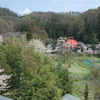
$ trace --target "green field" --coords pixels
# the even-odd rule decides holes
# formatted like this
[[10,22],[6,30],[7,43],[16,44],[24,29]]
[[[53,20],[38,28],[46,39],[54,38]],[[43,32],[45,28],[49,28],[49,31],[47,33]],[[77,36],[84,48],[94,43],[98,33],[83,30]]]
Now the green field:
[[[97,60],[98,62],[99,58],[97,58],[91,55],[88,56],[79,54],[75,57],[75,60],[69,60],[68,62],[71,66],[69,69],[69,70],[71,73],[71,75],[74,81],[73,90],[73,95],[82,99],[82,100],[85,98],[83,96],[85,88],[86,82],[88,84],[89,90],[89,100],[94,100],[94,97],[93,99],[94,95],[95,85],[93,81],[91,79],[92,75],[90,70],[93,68],[94,67],[92,67],[87,64],[86,64],[82,61],[83,59],[92,60]],[[96,63],[94,64],[100,65],[100,63]]]

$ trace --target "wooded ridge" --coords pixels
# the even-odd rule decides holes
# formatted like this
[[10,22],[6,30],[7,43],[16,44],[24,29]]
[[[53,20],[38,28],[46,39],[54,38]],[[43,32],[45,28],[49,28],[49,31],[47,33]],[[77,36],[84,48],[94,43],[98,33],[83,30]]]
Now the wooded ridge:
[[0,8],[0,34],[5,34],[8,32],[23,32],[28,34],[29,38],[32,36],[32,37],[39,38],[43,40],[47,38],[48,37],[54,39],[56,39],[60,37],[61,36],[66,36],[66,37],[70,36],[74,36],[76,40],[81,41],[85,43],[98,43],[100,40],[100,7],[96,8],[98,9],[90,9],[82,13],[78,12],[73,12],[75,11],[69,12],[65,12],[67,13],[61,12],[57,13],[53,12],[37,12],[35,11],[27,15],[22,16],[18,16],[17,14],[13,12],[8,9],[4,8]]

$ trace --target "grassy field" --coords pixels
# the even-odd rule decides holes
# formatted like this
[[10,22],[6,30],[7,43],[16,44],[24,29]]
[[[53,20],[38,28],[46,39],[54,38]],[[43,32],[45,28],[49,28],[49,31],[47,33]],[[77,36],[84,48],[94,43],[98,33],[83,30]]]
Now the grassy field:
[[[100,59],[95,57],[91,55],[86,56],[88,55],[84,54],[77,54],[77,57],[76,55],[75,60],[69,60],[68,62],[71,66],[69,69],[69,70],[71,73],[71,75],[74,81],[73,90],[73,95],[77,97],[78,97],[83,100],[85,98],[83,96],[85,88],[86,82],[88,84],[89,90],[89,100],[94,100],[93,96],[94,98],[94,93],[95,85],[93,81],[92,81],[90,77],[92,76],[90,69],[92,68],[92,67],[88,65],[81,61],[84,59],[91,60],[98,60]],[[100,63],[98,63],[96,64],[100,65]]]

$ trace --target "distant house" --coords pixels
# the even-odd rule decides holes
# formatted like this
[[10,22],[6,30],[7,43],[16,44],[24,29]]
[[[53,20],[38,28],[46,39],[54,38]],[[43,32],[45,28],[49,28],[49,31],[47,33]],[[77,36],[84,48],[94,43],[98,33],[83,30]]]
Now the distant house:
[[65,42],[67,43],[69,43],[73,46],[71,47],[75,47],[79,44],[78,43],[75,39],[74,41],[74,37],[69,37],[67,41]]
[[73,48],[72,49],[72,50],[76,50],[76,52],[79,48],[80,50],[80,46],[78,46],[78,42],[73,38],[75,37],[69,37],[67,41],[66,40],[66,45],[64,46],[69,47]]
[[63,100],[82,100],[72,95],[68,94],[67,94],[63,96],[62,99]]
[[8,98],[1,95],[0,96],[0,100],[14,100],[12,99]]

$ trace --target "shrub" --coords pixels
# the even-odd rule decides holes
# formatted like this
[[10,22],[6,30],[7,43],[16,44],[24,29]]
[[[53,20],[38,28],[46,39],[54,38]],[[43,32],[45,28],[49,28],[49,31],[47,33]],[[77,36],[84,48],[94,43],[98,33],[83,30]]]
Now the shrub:
[[100,70],[99,70],[95,68],[91,68],[90,71],[94,77],[100,77]]

